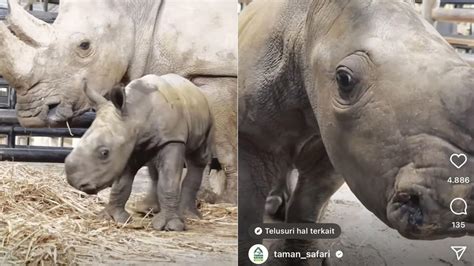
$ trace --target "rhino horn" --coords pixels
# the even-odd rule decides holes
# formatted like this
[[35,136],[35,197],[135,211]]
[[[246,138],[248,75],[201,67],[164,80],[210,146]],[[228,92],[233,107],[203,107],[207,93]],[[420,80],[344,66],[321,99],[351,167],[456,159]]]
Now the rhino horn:
[[105,97],[104,97],[97,92],[97,91],[92,88],[89,87],[86,79],[83,79],[82,84],[84,93],[88,98],[94,107],[95,106],[96,108],[100,108],[100,106],[108,102]]
[[9,7],[10,13],[7,19],[8,25],[11,30],[23,41],[33,46],[45,46],[49,43],[51,39],[53,34],[53,30],[52,26],[36,18],[20,6],[17,0],[8,0]]
[[33,81],[32,74],[32,70],[36,53],[36,49],[26,44],[20,40],[11,32],[3,22],[0,22],[0,75],[4,76],[16,89],[28,88],[33,84],[25,84],[29,81]]

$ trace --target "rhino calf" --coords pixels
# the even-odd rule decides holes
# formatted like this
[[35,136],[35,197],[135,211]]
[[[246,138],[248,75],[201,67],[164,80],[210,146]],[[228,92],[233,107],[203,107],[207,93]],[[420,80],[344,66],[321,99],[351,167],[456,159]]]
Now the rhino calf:
[[[112,186],[109,203],[101,214],[123,224],[130,217],[124,207],[130,195],[135,174],[146,163],[151,170],[154,187],[156,205],[160,205],[161,211],[153,219],[154,229],[180,231],[185,229],[182,216],[186,211],[197,212],[195,203],[196,195],[200,186],[204,169],[211,159],[210,143],[213,120],[207,100],[198,87],[186,79],[174,74],[169,74],[164,76],[148,75],[133,81],[124,89],[116,87],[111,92],[109,101],[84,83],[84,91],[97,111],[96,118],[79,143],[66,159],[65,164],[68,183],[74,187],[89,194],[94,194],[107,187]],[[181,185],[183,165],[186,164],[187,172]]]

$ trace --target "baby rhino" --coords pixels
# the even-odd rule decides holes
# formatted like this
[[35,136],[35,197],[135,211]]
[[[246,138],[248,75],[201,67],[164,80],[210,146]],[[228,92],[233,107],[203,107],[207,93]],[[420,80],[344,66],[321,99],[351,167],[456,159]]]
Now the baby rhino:
[[[70,185],[89,194],[94,194],[103,189],[112,186],[109,203],[101,214],[120,223],[126,222],[129,216],[124,207],[130,195],[135,174],[144,164],[148,165],[153,182],[152,189],[155,196],[150,205],[160,206],[161,210],[153,219],[154,229],[179,231],[184,230],[183,214],[187,212],[197,213],[195,199],[200,186],[204,169],[211,159],[210,137],[213,121],[206,98],[193,83],[177,75],[169,74],[164,76],[148,75],[133,81],[124,89],[116,87],[111,93],[109,101],[84,83],[84,91],[97,111],[96,118],[79,143],[65,160],[67,179]],[[183,166],[186,165],[187,173],[181,185]]]

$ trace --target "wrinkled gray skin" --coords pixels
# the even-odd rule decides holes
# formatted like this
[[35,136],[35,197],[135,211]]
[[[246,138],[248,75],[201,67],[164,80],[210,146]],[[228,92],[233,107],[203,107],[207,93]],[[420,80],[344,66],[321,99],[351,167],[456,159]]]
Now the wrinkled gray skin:
[[[32,17],[14,0],[9,0],[11,14],[5,23],[0,22],[0,74],[17,90],[17,115],[21,124],[26,127],[64,126],[64,122],[81,114],[91,108],[81,89],[81,82],[85,77],[91,87],[98,89],[100,94],[105,95],[119,82],[125,83],[148,74],[159,74],[176,73],[204,87],[212,108],[216,110],[216,154],[230,181],[236,183],[236,106],[235,99],[237,84],[237,17],[235,1],[231,0],[214,1],[174,0],[163,1],[151,0],[138,1],[134,0],[62,0],[59,9],[59,14],[52,26]],[[223,84],[229,87],[222,88]]]
[[[125,89],[119,88],[113,89],[110,102],[85,84],[85,93],[97,110],[97,117],[76,148],[66,158],[65,165],[68,183],[74,187],[89,194],[94,194],[107,187],[112,186],[109,203],[101,215],[111,218],[118,222],[123,223],[129,219],[129,215],[125,210],[125,205],[130,195],[135,174],[146,163],[153,174],[154,200],[151,204],[159,205],[162,209],[153,219],[154,229],[162,230],[183,231],[185,226],[182,217],[187,211],[197,213],[195,202],[205,166],[210,162],[211,154],[212,115],[206,98],[199,88],[189,81],[177,75],[170,74],[162,76],[149,75],[131,82]],[[184,164],[186,164],[187,172],[180,190],[181,178]]]
[[[281,183],[291,169],[297,168],[299,172],[298,182],[286,209],[286,222],[317,222],[326,202],[345,180],[358,199],[381,220],[407,238],[416,239],[436,239],[474,234],[474,193],[472,184],[453,185],[446,182],[448,176],[469,176],[474,170],[474,87],[474,71],[433,28],[416,13],[411,3],[402,0],[268,1],[257,0],[244,9],[239,18],[239,257],[241,264],[249,263],[246,253],[249,247],[259,241],[251,239],[247,232],[250,225],[262,221],[265,203],[272,183]],[[450,200],[458,196],[468,201],[468,215],[455,216],[449,209]],[[314,243],[294,240],[278,242],[281,249],[305,251]],[[469,161],[459,170],[449,163],[451,153],[465,153]],[[466,221],[466,228],[454,230],[451,226],[451,221]],[[298,260],[291,263],[317,263]],[[271,263],[289,263],[283,260],[276,260]]]

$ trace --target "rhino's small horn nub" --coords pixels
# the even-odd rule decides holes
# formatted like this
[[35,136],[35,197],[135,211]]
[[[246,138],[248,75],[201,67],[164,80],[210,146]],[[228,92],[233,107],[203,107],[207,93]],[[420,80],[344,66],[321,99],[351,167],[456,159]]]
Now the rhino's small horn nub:
[[16,0],[8,0],[10,12],[9,16],[6,18],[9,24],[9,28],[23,41],[33,46],[44,46],[48,45],[52,38],[53,32],[54,32],[52,26],[36,18],[32,15],[27,12]]
[[86,79],[83,79],[82,82],[83,90],[85,94],[91,102],[95,107],[98,107],[103,104],[107,102],[107,100],[95,90],[89,87]]

